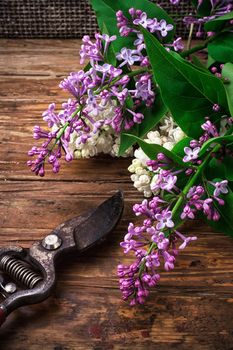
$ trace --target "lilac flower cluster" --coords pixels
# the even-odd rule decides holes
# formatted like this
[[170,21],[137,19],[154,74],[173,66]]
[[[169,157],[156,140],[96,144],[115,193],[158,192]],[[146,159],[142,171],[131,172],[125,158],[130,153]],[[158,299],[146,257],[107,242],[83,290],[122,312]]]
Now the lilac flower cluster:
[[[173,25],[168,23],[163,19],[159,21],[155,18],[148,18],[146,13],[142,11],[131,8],[129,11],[131,18],[130,20],[125,16],[121,10],[117,12],[117,25],[121,36],[127,36],[131,33],[136,34],[137,38],[134,42],[135,47],[136,45],[136,50],[128,50],[127,57],[131,58],[132,62],[138,62],[139,60],[141,66],[145,66],[149,64],[148,58],[143,56],[142,52],[145,47],[143,36],[140,32],[137,27],[139,25],[143,27],[152,33],[156,34],[157,37],[161,40],[167,36],[169,32],[173,30]],[[180,51],[183,50],[184,46],[180,37],[179,37],[170,44],[164,44],[167,49],[172,48],[176,51]],[[124,59],[124,58],[119,56],[119,59]]]
[[[38,158],[28,161],[28,165],[37,175],[44,176],[44,171],[45,159],[52,165],[53,172],[58,172],[59,168],[59,160],[64,149],[66,162],[73,159],[73,155],[69,146],[70,138],[73,133],[78,133],[77,143],[86,143],[89,138],[93,137],[103,125],[110,126],[117,133],[129,129],[136,123],[141,123],[144,117],[142,113],[135,111],[142,104],[149,106],[154,102],[155,94],[151,88],[151,75],[145,69],[145,73],[141,69],[140,74],[132,73],[137,77],[130,81],[135,84],[135,89],[128,89],[127,86],[130,80],[129,75],[125,75],[120,67],[115,67],[110,64],[105,62],[105,53],[111,43],[116,37],[112,36],[96,34],[94,43],[87,35],[83,39],[83,44],[80,51],[81,62],[88,58],[90,62],[90,69],[86,71],[81,70],[77,72],[73,72],[59,84],[60,88],[69,92],[73,96],[67,102],[63,104],[61,112],[56,112],[54,103],[50,104],[48,108],[43,114],[43,118],[52,130],[48,131],[36,126],[33,135],[36,140],[42,139],[44,141],[40,147],[32,147],[28,154]],[[111,107],[114,113],[109,114],[109,117],[102,119],[103,111]],[[125,56],[123,48],[122,56],[127,57],[127,49],[125,49]],[[129,64],[134,62],[127,58],[125,63]],[[128,99],[132,99],[132,105],[128,105]]]
[[[121,245],[125,253],[133,252],[136,258],[135,262],[128,266],[124,265],[118,265],[118,275],[120,278],[120,288],[124,300],[131,299],[130,304],[134,306],[137,302],[141,304],[145,302],[145,298],[149,295],[149,288],[156,286],[160,278],[158,268],[163,266],[166,271],[174,269],[174,266],[179,249],[184,249],[189,242],[196,239],[196,237],[186,237],[176,230],[171,231],[174,227],[174,223],[172,219],[172,211],[169,209],[168,202],[160,197],[156,196],[149,201],[145,199],[141,204],[135,204],[133,208],[135,215],[139,216],[143,215],[145,217],[142,226],[135,226],[131,223],[129,224],[128,231]],[[181,239],[181,244],[177,245]]]
[[[183,167],[179,167],[174,161],[163,154],[159,153],[156,160],[149,160],[147,164],[151,172],[157,175],[157,179],[153,186],[152,190],[157,190],[157,195],[150,200],[143,200],[141,204],[135,204],[133,210],[136,216],[145,216],[141,226],[135,226],[131,223],[129,224],[128,231],[120,245],[124,249],[124,253],[132,252],[136,259],[131,265],[127,266],[122,264],[118,266],[118,273],[121,292],[124,300],[131,299],[130,304],[144,303],[146,298],[149,294],[149,289],[157,285],[160,278],[159,269],[162,265],[166,271],[174,269],[174,265],[179,251],[183,249],[192,241],[197,239],[197,236],[186,237],[176,229],[181,224],[183,220],[191,219],[195,219],[200,212],[209,220],[218,221],[221,214],[217,211],[215,203],[221,206],[225,204],[224,200],[221,196],[228,193],[228,181],[208,181],[203,174],[204,180],[203,184],[199,184],[198,167],[204,160],[199,157],[199,154],[202,144],[211,137],[215,137],[219,135],[216,127],[208,118],[202,127],[204,132],[199,140],[192,140],[189,147],[184,147]],[[191,175],[191,179],[186,187],[182,190],[178,187],[179,181],[187,175]],[[232,123],[232,119],[227,122]]]
[[[190,15],[186,17],[184,17],[184,23],[187,25],[196,25],[197,27],[196,35],[198,38],[202,37],[206,34],[205,33],[203,29],[203,24],[218,17],[226,14],[232,11],[233,7],[233,5],[232,0],[210,0],[211,8],[210,14],[209,16],[199,17],[201,16]],[[197,10],[202,4],[204,0],[199,0],[198,3]],[[214,34],[215,33],[209,32],[208,35],[210,36]]]
[[[128,130],[135,124],[140,124],[145,116],[137,110],[141,106],[151,107],[156,97],[156,89],[152,88],[152,77],[149,60],[146,55],[145,44],[137,26],[141,25],[162,39],[174,28],[164,20],[148,19],[145,12],[131,8],[129,12],[132,20],[127,19],[120,10],[116,14],[120,35],[127,35],[133,31],[137,37],[134,43],[135,49],[124,47],[116,54],[117,63],[116,67],[108,62],[107,54],[111,44],[116,40],[116,36],[111,36],[97,33],[94,40],[85,34],[80,52],[81,62],[89,61],[89,69],[73,72],[59,84],[60,88],[70,93],[73,97],[63,104],[61,112],[56,112],[55,103],[51,104],[43,114],[43,118],[48,124],[50,131],[44,130],[37,125],[34,129],[34,138],[45,140],[40,147],[32,147],[28,154],[37,158],[27,162],[31,170],[40,176],[44,175],[45,160],[52,165],[53,172],[59,172],[59,161],[64,151],[66,161],[71,161],[74,157],[74,147],[69,147],[70,140],[74,139],[72,135],[76,134],[76,145],[84,144],[90,139],[94,137],[98,131],[105,127],[111,127],[116,134],[120,134],[121,131]],[[176,52],[184,47],[179,37],[171,44],[166,44],[168,50],[172,47]],[[108,107],[114,112],[103,118],[108,113],[103,113]],[[124,75],[123,66],[127,66],[128,73]],[[137,70],[131,68],[136,65],[142,66]]]

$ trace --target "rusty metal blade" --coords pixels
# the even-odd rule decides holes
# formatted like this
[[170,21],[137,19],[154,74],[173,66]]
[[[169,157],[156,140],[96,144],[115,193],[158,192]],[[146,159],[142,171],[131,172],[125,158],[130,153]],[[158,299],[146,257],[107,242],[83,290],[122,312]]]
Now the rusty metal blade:
[[115,227],[120,219],[123,209],[123,193],[120,191],[115,194],[115,195],[108,199],[95,209],[90,215],[87,220],[79,224],[75,229],[74,236],[78,250],[84,250],[88,248],[98,242],[103,240]]
[[80,251],[85,250],[102,240],[114,229],[120,219],[121,215],[123,211],[123,194],[120,190],[117,193],[105,201],[96,208],[91,210],[84,214],[67,221],[60,225],[50,233],[55,233],[61,237],[66,237],[66,241],[70,236],[70,239],[75,241],[76,248]]

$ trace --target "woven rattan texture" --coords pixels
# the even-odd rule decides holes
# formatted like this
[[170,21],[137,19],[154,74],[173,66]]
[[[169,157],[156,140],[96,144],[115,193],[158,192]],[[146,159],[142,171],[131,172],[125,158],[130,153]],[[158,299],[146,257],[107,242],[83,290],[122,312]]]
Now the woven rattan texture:
[[[0,0],[0,37],[9,38],[80,38],[85,34],[92,35],[97,29],[96,18],[88,3],[88,0]],[[169,0],[161,1],[154,0],[154,2],[161,4],[169,13],[176,17],[176,22],[179,36],[187,37],[187,29],[182,22],[182,16],[191,11],[190,1],[186,0],[181,1],[178,7],[170,4]]]

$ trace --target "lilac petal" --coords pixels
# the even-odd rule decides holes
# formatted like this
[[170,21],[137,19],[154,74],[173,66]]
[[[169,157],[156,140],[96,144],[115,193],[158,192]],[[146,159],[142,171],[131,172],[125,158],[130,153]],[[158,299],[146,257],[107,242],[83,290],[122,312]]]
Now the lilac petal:
[[169,211],[165,213],[164,218],[169,219],[172,217],[172,213]]
[[169,220],[166,222],[166,226],[170,228],[174,227],[174,222],[172,220]]
[[226,188],[221,188],[221,192],[225,194],[228,193],[228,189]]
[[163,219],[163,215],[161,214],[156,214],[156,216],[155,216],[158,221],[164,220]]
[[187,147],[185,147],[184,150],[184,152],[188,155],[192,154],[192,152],[191,148]]
[[156,228],[158,230],[160,230],[164,228],[165,226],[164,222],[161,221],[157,223]]
[[173,29],[173,25],[169,24],[168,24],[166,28],[168,32],[169,31]]
[[219,188],[216,188],[214,191],[214,195],[215,197],[219,196],[221,192],[220,192]]

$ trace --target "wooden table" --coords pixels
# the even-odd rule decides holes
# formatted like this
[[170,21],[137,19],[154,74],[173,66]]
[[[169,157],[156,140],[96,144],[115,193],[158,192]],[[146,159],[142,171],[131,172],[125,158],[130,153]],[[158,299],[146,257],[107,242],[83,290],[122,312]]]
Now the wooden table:
[[57,176],[48,172],[46,177],[42,179],[33,175],[26,166],[27,152],[33,142],[31,135],[33,124],[41,124],[41,114],[52,101],[60,103],[67,97],[58,87],[60,79],[71,71],[79,69],[78,50],[81,42],[74,40],[0,40],[0,128],[1,132],[0,163],[0,245],[19,244],[27,248],[33,241],[41,238],[58,224],[96,205],[120,188],[125,191],[125,209],[122,221],[108,242],[80,257],[76,256],[69,257],[59,266],[57,287],[53,295],[46,301],[40,304],[22,308],[12,314],[0,331],[0,348],[5,350],[44,349],[64,350],[83,349],[107,350],[114,349],[185,349],[212,350],[233,349],[233,240],[218,233],[214,233],[205,225],[197,223],[184,227],[184,232],[198,235],[198,239],[180,254],[174,271],[162,273],[160,285],[151,295],[145,306],[131,308],[125,303],[121,301],[116,274],[116,266],[120,261],[129,262],[129,258],[124,257],[118,243],[122,240],[129,221],[134,219],[132,213],[132,204],[141,200],[141,196],[133,187],[126,169],[131,160],[123,159],[100,158],[76,161],[63,167]]

